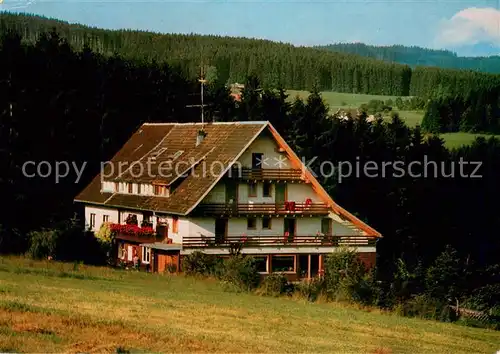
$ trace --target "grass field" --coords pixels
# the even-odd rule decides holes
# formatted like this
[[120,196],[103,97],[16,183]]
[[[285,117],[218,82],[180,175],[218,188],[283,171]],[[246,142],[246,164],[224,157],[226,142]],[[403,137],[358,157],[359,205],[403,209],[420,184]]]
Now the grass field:
[[[395,100],[398,96],[390,96],[343,93],[326,91],[321,93],[324,100],[329,106],[331,111],[334,112],[340,109],[353,109],[357,108],[362,104],[374,99],[385,101],[389,99]],[[446,147],[451,148],[457,148],[464,145],[469,145],[479,136],[491,137],[490,135],[467,133],[460,132],[458,133],[451,133],[441,134],[441,137],[444,139]],[[414,127],[422,121],[424,113],[423,111],[397,111],[402,119],[404,119],[407,125],[411,127]],[[297,96],[305,99],[309,96],[309,91],[304,91],[288,90],[289,100],[293,100]],[[386,119],[390,119],[390,114],[384,118]]]
[[147,351],[164,352],[303,352],[390,353],[493,353],[500,348],[500,335],[493,331],[431,321],[404,318],[374,310],[363,310],[335,304],[314,304],[295,299],[279,299],[248,294],[224,292],[216,281],[132,272],[82,266],[77,271],[72,264],[36,262],[21,258],[0,258],[0,351],[35,352],[115,352],[118,348],[135,352]]
[[[389,99],[395,100],[397,96],[370,95],[366,94],[358,94],[344,93],[325,91],[320,93],[326,103],[327,103],[331,110],[335,111],[339,108],[358,108],[361,104],[369,102],[371,100],[381,100],[385,101]],[[306,91],[288,90],[286,91],[289,96],[289,100],[293,100],[298,96],[303,99],[307,98],[310,92]]]

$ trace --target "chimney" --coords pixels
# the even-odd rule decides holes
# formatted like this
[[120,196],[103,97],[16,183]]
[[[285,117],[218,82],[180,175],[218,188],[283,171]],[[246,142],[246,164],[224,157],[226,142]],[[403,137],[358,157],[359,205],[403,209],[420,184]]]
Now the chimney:
[[200,145],[206,135],[206,131],[205,133],[203,129],[200,129],[197,134],[196,145],[196,146]]

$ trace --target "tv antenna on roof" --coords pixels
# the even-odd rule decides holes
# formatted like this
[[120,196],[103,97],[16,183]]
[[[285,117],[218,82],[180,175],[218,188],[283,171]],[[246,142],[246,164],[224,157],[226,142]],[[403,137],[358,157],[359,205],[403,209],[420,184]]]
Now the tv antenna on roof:
[[207,81],[205,78],[204,73],[203,64],[200,69],[200,78],[198,81],[200,82],[201,86],[201,118],[202,128],[201,127],[202,131],[204,127],[204,85]]

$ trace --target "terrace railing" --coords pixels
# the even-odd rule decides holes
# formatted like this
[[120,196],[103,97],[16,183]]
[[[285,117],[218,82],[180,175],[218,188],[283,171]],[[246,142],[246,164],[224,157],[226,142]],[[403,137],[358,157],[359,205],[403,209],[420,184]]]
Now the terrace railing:
[[233,168],[228,172],[227,177],[232,179],[255,180],[265,180],[288,181],[298,181],[305,180],[301,169],[275,169],[259,168],[255,169],[249,168],[239,168],[235,167],[237,168]]
[[360,235],[358,236],[343,236],[337,235],[333,236],[327,235],[301,236],[293,236],[289,235],[279,236],[272,235],[250,236],[232,235],[223,237],[219,236],[208,236],[201,235],[197,236],[184,236],[182,242],[183,248],[220,248],[229,247],[235,244],[240,244],[244,247],[254,247],[252,248],[284,246],[297,247],[336,246],[358,247],[375,246],[376,239]]
[[328,205],[324,203],[305,203],[287,202],[283,203],[225,203],[200,204],[197,208],[197,212],[206,215],[278,215],[296,214],[297,215],[325,215],[329,213]]

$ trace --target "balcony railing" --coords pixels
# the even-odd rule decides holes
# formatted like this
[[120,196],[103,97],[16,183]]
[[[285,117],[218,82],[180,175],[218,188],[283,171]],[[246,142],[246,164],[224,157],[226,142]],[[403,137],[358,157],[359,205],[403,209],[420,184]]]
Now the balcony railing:
[[263,168],[259,169],[245,168],[239,168],[235,167],[230,170],[227,175],[228,178],[236,179],[251,180],[266,180],[289,181],[299,181],[304,180],[303,173],[302,169],[269,169]]
[[329,213],[329,209],[326,203],[307,203],[286,202],[282,203],[230,203],[225,204],[223,203],[200,204],[197,208],[197,212],[201,213],[204,215],[262,215],[285,215],[289,214],[296,215],[325,215]]
[[285,246],[296,247],[338,246],[361,247],[371,246],[375,245],[376,239],[364,236],[342,236],[338,235],[332,236],[327,235],[301,236],[292,236],[288,235],[284,236],[265,235],[261,236],[233,236],[201,236],[184,236],[182,243],[184,248],[224,248],[236,244],[240,244],[244,247],[254,247],[252,248]]

